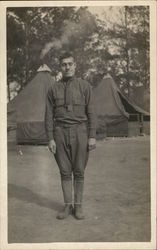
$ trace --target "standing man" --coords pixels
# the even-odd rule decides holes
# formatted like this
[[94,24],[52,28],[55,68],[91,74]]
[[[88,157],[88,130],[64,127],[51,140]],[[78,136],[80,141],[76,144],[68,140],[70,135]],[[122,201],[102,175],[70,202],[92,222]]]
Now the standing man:
[[76,64],[73,55],[70,53],[65,53],[60,59],[60,64],[63,77],[62,80],[54,84],[54,86],[50,88],[47,97],[45,120],[46,131],[49,141],[49,149],[54,155],[60,171],[64,201],[65,205],[63,211],[58,214],[57,219],[66,219],[70,213],[73,213],[72,198],[72,174],[74,179],[74,214],[76,219],[84,219],[82,204],[84,180],[84,175],[86,164],[87,164],[89,151],[96,147],[96,143],[95,136],[96,132],[95,115],[93,109],[92,89],[89,83],[84,80],[75,77]]

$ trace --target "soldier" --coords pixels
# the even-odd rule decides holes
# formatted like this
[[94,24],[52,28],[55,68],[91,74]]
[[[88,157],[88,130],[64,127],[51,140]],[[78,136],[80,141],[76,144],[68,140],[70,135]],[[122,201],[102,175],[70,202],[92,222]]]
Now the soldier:
[[[93,110],[92,89],[90,85],[87,81],[75,77],[76,64],[73,55],[70,53],[65,53],[60,59],[60,64],[63,77],[60,81],[54,84],[54,86],[49,89],[47,97],[45,119],[45,125],[49,143],[48,145],[49,149],[54,155],[60,171],[62,188],[65,205],[63,211],[58,214],[57,219],[63,219],[67,218],[69,214],[74,213],[75,219],[84,219],[84,216],[82,208],[82,204],[84,180],[84,175],[85,169],[88,159],[89,151],[96,147],[95,133],[96,133],[95,115]],[[72,204],[72,174],[74,181],[74,210]]]

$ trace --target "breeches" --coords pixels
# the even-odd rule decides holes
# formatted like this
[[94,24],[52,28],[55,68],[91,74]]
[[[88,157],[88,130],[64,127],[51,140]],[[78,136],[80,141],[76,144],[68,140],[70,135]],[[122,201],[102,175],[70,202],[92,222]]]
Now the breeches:
[[73,175],[75,180],[82,181],[83,181],[84,177],[84,173],[85,169],[88,159],[89,152],[88,151],[88,133],[86,124],[82,124],[78,125],[74,125],[70,127],[64,128],[66,127],[56,126],[54,132],[54,139],[56,143],[56,151],[55,158],[59,168],[62,180],[71,180],[72,178],[72,173]]

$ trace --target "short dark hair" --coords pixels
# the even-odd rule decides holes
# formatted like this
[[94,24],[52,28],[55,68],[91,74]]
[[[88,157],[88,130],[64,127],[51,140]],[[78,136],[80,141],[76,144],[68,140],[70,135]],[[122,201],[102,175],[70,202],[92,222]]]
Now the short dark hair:
[[74,60],[75,62],[75,59],[73,53],[69,52],[66,52],[62,53],[59,59],[60,63],[61,63],[63,59],[72,57]]

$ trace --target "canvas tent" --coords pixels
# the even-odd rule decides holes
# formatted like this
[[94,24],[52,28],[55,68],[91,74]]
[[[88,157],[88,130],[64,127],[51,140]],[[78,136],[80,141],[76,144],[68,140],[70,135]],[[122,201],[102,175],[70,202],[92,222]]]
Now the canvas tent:
[[31,82],[27,84],[25,88],[10,102],[8,104],[8,141],[10,135],[9,131],[16,128],[16,137],[17,143],[22,144],[24,143],[41,144],[45,143],[47,140],[45,132],[44,122],[45,108],[45,102],[48,89],[53,84],[54,80],[51,75],[51,71],[48,66],[44,64],[37,71],[36,75]]
[[[44,122],[45,110],[45,101],[48,89],[54,83],[54,79],[51,75],[51,71],[46,65],[42,65],[37,71],[36,75],[31,82],[27,84],[25,88],[10,102],[8,104],[8,140],[16,135],[16,139],[18,144],[43,144],[47,143],[47,138],[46,138]],[[97,116],[97,134],[106,134],[106,136],[128,136],[130,132],[129,131],[129,125],[128,121],[132,115],[138,114],[139,115],[149,116],[149,113],[144,110],[131,102],[121,92],[116,85],[114,81],[110,75],[106,75],[101,81],[93,90],[95,109]],[[139,131],[139,125],[140,121],[136,121],[138,122],[132,124],[134,128],[132,135],[138,135]],[[135,127],[137,132],[135,134]]]
[[[94,100],[95,106],[95,110],[97,117],[97,134],[106,134],[106,136],[128,136],[129,134],[129,126],[128,121],[132,115],[138,114],[141,115],[149,116],[148,112],[139,107],[135,104],[129,101],[127,97],[123,95],[116,85],[113,79],[110,75],[106,75],[97,86],[93,90]],[[139,127],[139,123],[136,123],[136,127],[138,125]]]

